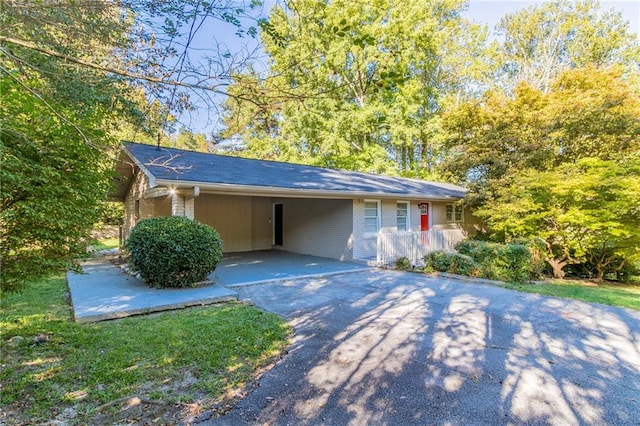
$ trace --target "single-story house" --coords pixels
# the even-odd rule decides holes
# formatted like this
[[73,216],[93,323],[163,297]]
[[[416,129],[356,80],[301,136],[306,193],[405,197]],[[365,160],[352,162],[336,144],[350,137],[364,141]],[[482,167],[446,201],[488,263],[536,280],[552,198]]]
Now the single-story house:
[[[465,196],[466,190],[456,185],[326,168],[189,151],[130,142],[125,142],[116,168],[121,178],[114,197],[124,202],[125,217],[123,232],[125,238],[139,220],[150,217],[175,215],[188,217],[216,228],[224,241],[224,252],[237,252],[276,249],[343,260],[381,260],[381,251],[386,243],[381,239],[397,236],[410,236],[414,242],[431,249],[439,248],[449,249],[478,223],[457,202]],[[392,257],[402,255],[395,251],[385,255],[387,264]]]

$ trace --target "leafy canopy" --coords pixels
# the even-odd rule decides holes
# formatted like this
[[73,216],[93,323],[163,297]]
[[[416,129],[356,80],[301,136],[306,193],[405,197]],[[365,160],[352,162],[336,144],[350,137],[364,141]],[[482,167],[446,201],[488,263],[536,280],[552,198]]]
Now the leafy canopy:
[[531,169],[521,171],[511,177],[508,184],[499,188],[494,199],[475,212],[501,240],[540,237],[546,241],[552,256],[558,257],[562,254],[567,254],[577,261],[584,262],[596,249],[607,255],[601,262],[610,262],[617,256],[632,262],[640,260],[640,157],[636,156],[621,163],[595,158],[583,158],[574,163],[568,163],[541,173]]
[[[103,73],[51,57],[31,49],[3,44],[0,50],[0,91],[2,95],[0,106],[0,177],[2,184],[0,191],[0,279],[2,292],[18,290],[25,281],[71,265],[74,258],[84,251],[87,235],[99,216],[98,203],[106,198],[110,180],[110,165],[104,158],[116,143],[108,136],[112,126],[130,107],[125,97],[126,91],[119,80]],[[18,10],[3,7],[0,24],[4,35],[11,32],[13,37],[29,38],[35,43],[66,51],[71,55],[107,60],[114,44],[119,42],[121,24],[118,10],[106,3],[95,4],[88,13],[70,8],[28,8]],[[75,31],[64,31],[70,27],[84,29],[86,38],[78,39]]]
[[[440,156],[441,123],[438,114],[447,94],[456,92],[467,96],[470,86],[461,84],[483,75],[479,52],[486,33],[477,27],[465,23],[458,14],[464,2],[455,0],[436,2],[420,1],[408,3],[391,0],[376,0],[368,2],[302,0],[289,7],[276,5],[261,25],[264,48],[270,60],[265,77],[254,71],[236,75],[236,82],[229,90],[236,95],[225,103],[225,136],[242,135],[251,155],[346,169],[416,175],[433,173]],[[464,49],[470,55],[458,55]]]
[[[99,204],[107,198],[111,181],[111,169],[118,143],[116,136],[131,128],[159,132],[167,130],[170,113],[192,109],[191,95],[199,94],[201,100],[212,103],[212,94],[221,93],[239,58],[227,58],[224,51],[212,49],[209,56],[197,62],[190,48],[197,30],[212,20],[231,24],[242,35],[255,35],[255,29],[244,29],[241,20],[260,4],[254,0],[244,7],[236,1],[209,2],[203,0],[143,2],[135,1],[110,2],[96,1],[79,3],[69,0],[54,2],[3,2],[0,11],[0,130],[1,187],[0,192],[0,279],[2,291],[17,291],[26,281],[73,265],[74,259],[83,253],[90,230],[99,217]],[[176,144],[201,149],[205,143],[202,138],[185,130],[176,136]]]

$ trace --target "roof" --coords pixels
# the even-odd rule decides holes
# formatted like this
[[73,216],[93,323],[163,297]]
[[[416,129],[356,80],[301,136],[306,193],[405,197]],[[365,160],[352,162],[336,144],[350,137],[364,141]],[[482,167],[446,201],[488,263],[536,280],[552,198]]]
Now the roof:
[[[382,196],[406,197],[412,199],[423,198],[443,200],[455,200],[465,197],[466,189],[456,185],[367,173],[340,170],[281,162],[237,157],[189,151],[130,142],[125,142],[123,145],[125,154],[149,177],[151,186],[183,187],[198,186],[204,190],[229,192],[235,190],[265,194],[270,193],[293,196],[353,197]],[[122,164],[118,168],[119,174],[127,174]],[[123,190],[118,189],[120,199],[124,196]]]

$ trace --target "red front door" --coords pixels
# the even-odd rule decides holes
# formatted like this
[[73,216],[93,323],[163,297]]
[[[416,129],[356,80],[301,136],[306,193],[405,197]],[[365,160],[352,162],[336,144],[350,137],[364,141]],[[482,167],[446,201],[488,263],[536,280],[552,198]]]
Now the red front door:
[[429,208],[428,210],[429,204],[427,203],[422,203],[419,205],[420,209],[420,221],[421,231],[428,231],[429,229]]

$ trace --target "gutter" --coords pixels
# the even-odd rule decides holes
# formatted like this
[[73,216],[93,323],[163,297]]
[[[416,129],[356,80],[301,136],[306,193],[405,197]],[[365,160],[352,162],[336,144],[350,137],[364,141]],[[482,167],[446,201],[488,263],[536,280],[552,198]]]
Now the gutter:
[[228,184],[192,181],[179,181],[167,179],[157,179],[153,178],[153,184],[149,173],[145,169],[145,173],[150,177],[149,183],[150,187],[163,187],[169,189],[190,189],[195,187],[199,188],[200,193],[219,194],[236,194],[250,196],[297,198],[353,199],[367,199],[371,198],[412,200],[455,201],[465,197],[445,196],[434,196],[426,194],[420,195],[401,193],[373,192],[361,191],[325,190],[310,190],[306,189],[243,185],[235,184]]

